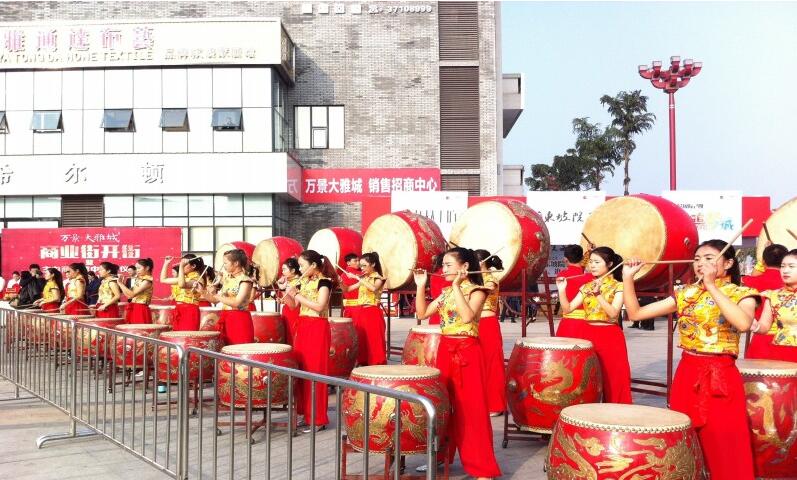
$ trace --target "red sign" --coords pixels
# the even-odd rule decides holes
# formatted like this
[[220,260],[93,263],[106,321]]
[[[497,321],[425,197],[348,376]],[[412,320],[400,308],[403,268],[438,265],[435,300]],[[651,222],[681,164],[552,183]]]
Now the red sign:
[[440,170],[436,168],[407,168],[405,169],[303,169],[303,192],[302,199],[304,203],[325,203],[361,201],[369,197],[390,197],[392,191],[440,191]]
[[10,278],[11,272],[27,270],[30,264],[37,263],[43,269],[53,267],[64,271],[70,263],[79,262],[85,263],[89,271],[96,271],[101,263],[107,261],[118,265],[123,268],[133,264],[140,258],[151,258],[154,263],[153,275],[156,278],[154,297],[167,297],[171,291],[168,286],[157,281],[165,256],[181,257],[181,229],[177,227],[156,227],[152,228],[134,227],[90,227],[86,228],[20,229],[2,229],[2,272],[5,278]]

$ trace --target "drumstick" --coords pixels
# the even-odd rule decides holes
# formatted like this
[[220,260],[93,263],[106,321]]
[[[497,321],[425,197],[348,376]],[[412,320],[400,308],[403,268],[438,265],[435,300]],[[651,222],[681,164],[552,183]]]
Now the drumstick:
[[765,233],[766,237],[770,244],[773,243],[767,226],[766,222],[763,222],[763,229]]
[[503,250],[506,246],[505,245],[500,248],[494,253],[490,255],[480,262],[485,262],[491,258],[496,256],[499,252]]
[[[752,217],[739,229],[725,246],[720,252],[716,259],[718,259],[723,256],[726,251],[732,246],[733,242],[737,240],[742,234],[744,230],[748,228],[753,221]],[[696,284],[702,283],[703,278],[703,274],[697,279]],[[794,238],[797,239],[797,237]]]
[[[210,265],[206,265],[204,269],[201,274],[200,273],[199,279],[203,278],[203,277],[208,270],[209,266]],[[191,292],[192,292],[196,289],[199,282],[194,282],[194,284],[192,287]]]
[[789,234],[796,240],[797,240],[797,234],[795,234],[792,230],[788,229],[786,229]]
[[595,244],[584,234],[586,233],[581,232],[581,236],[587,241],[591,249],[595,247]]
[[454,242],[450,240],[447,243],[451,245],[452,245],[457,248],[462,248],[459,245]]
[[646,264],[689,264],[694,263],[694,259],[684,259],[682,260],[668,260],[650,261],[646,261],[642,263]]
[[[469,275],[471,274],[500,273],[505,270],[485,270],[481,271],[469,271],[465,273]],[[434,276],[445,277],[449,275],[455,275],[455,273],[447,274],[439,273],[435,273],[425,272],[430,276]],[[414,272],[420,271],[424,271],[421,269],[409,269]]]
[[600,282],[604,279],[604,278],[611,274],[625,263],[625,259],[616,265],[606,273],[600,277],[595,281]]

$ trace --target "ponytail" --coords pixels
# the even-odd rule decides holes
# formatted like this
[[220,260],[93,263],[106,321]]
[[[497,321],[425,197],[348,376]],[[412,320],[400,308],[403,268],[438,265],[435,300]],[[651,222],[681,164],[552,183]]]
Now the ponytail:
[[77,271],[84,281],[87,286],[88,284],[88,272],[85,264],[80,262],[70,263],[69,267],[73,270]]
[[47,269],[52,276],[55,283],[60,294],[60,299],[63,300],[66,298],[65,291],[63,285],[63,277],[61,272],[59,269],[51,267]]
[[502,260],[496,255],[491,255],[489,251],[483,249],[479,249],[474,251],[475,254],[479,262],[484,262],[486,258],[485,267],[489,269],[493,268],[497,270],[503,270],[503,265]]
[[150,258],[140,258],[142,259],[138,259],[137,263],[143,267],[147,268],[151,274],[151,271],[152,273],[154,267],[154,263],[152,259]]
[[334,266],[327,257],[320,254],[314,250],[305,250],[299,255],[312,266],[314,264],[316,269],[324,276],[330,279],[333,285],[333,289],[339,288],[340,280]]
[[597,255],[603,259],[609,270],[615,269],[612,273],[613,278],[618,281],[622,281],[622,270],[619,268],[614,269],[618,265],[623,262],[623,258],[612,249],[610,247],[602,246],[594,249],[589,253],[592,254]]

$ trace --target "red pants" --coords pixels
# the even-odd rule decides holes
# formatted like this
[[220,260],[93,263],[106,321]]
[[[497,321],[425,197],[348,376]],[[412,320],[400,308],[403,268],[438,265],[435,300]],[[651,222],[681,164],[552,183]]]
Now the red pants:
[[120,316],[118,304],[108,305],[104,310],[101,311],[97,308],[95,315],[96,318],[120,318]]
[[450,426],[449,458],[453,458],[454,449],[459,450],[460,459],[467,474],[476,477],[499,477],[501,473],[494,454],[492,429],[486,400],[482,354],[478,339],[474,337],[455,337],[442,335],[437,357],[437,367],[440,371],[440,377],[447,388],[453,409]]
[[223,339],[226,345],[250,343],[254,343],[254,329],[251,314],[248,310],[222,310],[220,316],[219,321]]
[[285,321],[286,335],[286,340],[288,344],[294,346],[298,320],[300,311],[300,308],[292,308],[287,305],[283,305],[282,310],[282,315]]
[[670,407],[689,416],[698,434],[707,467],[712,480],[754,479],[753,459],[743,380],[735,364],[735,359],[728,355],[696,355],[684,351],[674,377],[671,389]]
[[361,307],[358,305],[354,305],[352,306],[344,306],[341,313],[342,317],[346,318],[355,319]]
[[45,312],[59,312],[60,302],[55,301],[57,302],[53,302],[43,303],[41,305],[41,309]]
[[250,302],[248,305],[248,311],[252,312],[257,310],[256,306],[254,302]]
[[583,319],[577,319],[562,317],[560,320],[556,330],[555,337],[568,337],[573,338],[573,331],[578,328]]
[[356,308],[355,315],[353,319],[353,323],[357,334],[358,346],[358,364],[362,366],[369,365],[382,365],[386,364],[386,329],[385,320],[380,306],[363,305]]
[[200,328],[200,314],[199,305],[177,302],[175,308],[173,328],[174,331],[198,331]]
[[71,315],[90,315],[90,310],[86,304],[79,300],[75,300],[64,308],[64,314]]
[[484,385],[487,397],[487,404],[489,412],[502,412],[506,410],[506,381],[503,346],[503,340],[497,315],[482,317],[479,321],[479,343],[481,348],[484,364],[485,381]]
[[212,304],[209,302],[204,300],[200,300],[198,303],[198,305],[200,308],[205,307],[212,307]]
[[[295,339],[294,353],[299,364],[299,368],[308,372],[326,375],[328,371],[329,353],[331,341],[331,333],[327,318],[299,316]],[[304,415],[305,421],[308,425],[312,423],[317,426],[325,425],[329,422],[327,413],[328,403],[327,385],[322,383],[315,383],[315,399],[311,394],[311,381],[301,380],[297,399],[297,410],[299,414]],[[311,419],[313,402],[315,405],[315,420]]]
[[127,306],[126,311],[126,321],[130,324],[151,324],[152,322],[151,312],[148,304],[134,303],[130,302]]
[[590,341],[594,346],[601,367],[603,383],[603,401],[609,403],[619,403],[628,404],[632,403],[631,388],[631,376],[625,339],[621,328],[617,325],[594,325],[587,321],[575,320],[579,325],[574,325],[568,336]]
[[797,347],[791,346],[783,346],[773,344],[775,336],[766,334],[755,334],[745,354],[745,358],[750,359],[760,359],[775,360],[793,362],[797,362]]
[[437,313],[433,313],[428,319],[429,326],[430,325],[439,325],[441,320],[439,314]]

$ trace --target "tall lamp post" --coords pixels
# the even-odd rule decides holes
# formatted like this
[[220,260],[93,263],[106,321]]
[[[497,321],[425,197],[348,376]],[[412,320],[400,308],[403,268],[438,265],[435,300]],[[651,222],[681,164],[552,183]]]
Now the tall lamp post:
[[651,67],[644,65],[639,65],[638,70],[641,77],[650,81],[655,88],[663,90],[669,97],[670,173],[670,190],[676,190],[676,154],[675,131],[675,107],[674,96],[675,92],[686,86],[693,77],[700,73],[702,66],[702,62],[695,62],[691,59],[685,59],[682,64],[679,56],[671,56],[670,61],[670,68],[662,69],[662,61],[653,61]]

